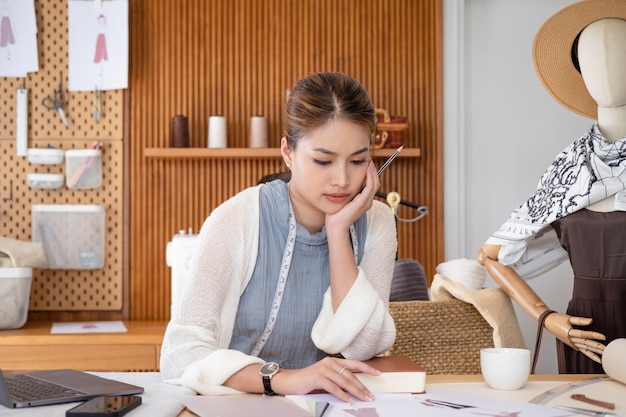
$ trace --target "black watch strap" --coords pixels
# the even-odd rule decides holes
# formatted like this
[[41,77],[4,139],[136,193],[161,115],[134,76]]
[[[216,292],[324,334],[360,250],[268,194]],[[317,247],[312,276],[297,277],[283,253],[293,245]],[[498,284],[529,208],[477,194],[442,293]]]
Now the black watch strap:
[[271,377],[269,376],[264,376],[262,377],[264,389],[264,395],[271,396],[277,395],[273,390],[271,386]]

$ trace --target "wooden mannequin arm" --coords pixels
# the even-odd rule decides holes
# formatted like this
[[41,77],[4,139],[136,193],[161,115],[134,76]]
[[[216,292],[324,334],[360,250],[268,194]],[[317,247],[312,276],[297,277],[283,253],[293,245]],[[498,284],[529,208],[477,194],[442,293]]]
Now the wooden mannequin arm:
[[485,244],[477,254],[478,261],[486,268],[489,273],[502,289],[527,313],[535,320],[538,320],[541,314],[549,308],[546,305],[530,286],[519,276],[515,270],[508,266],[501,264],[498,260],[498,253],[501,246]]
[[[497,260],[500,246],[485,244],[479,251],[477,255],[478,260],[503,290],[527,313],[535,320],[538,320],[542,313],[549,309],[546,305],[530,286],[511,267],[503,265]],[[572,325],[584,326],[591,324],[592,318],[575,317],[560,313],[552,313],[547,316],[544,323],[546,329],[557,338],[574,349],[579,350],[596,362],[602,362],[598,354],[602,354],[605,346],[596,340],[607,340],[603,334],[596,332],[573,329]]]

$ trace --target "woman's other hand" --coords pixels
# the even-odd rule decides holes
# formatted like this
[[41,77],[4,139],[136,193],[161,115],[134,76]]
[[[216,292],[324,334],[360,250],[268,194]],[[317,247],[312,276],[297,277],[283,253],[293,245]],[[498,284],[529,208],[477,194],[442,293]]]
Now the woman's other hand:
[[294,370],[282,370],[272,378],[272,387],[275,392],[284,395],[298,395],[310,393],[316,391],[325,391],[343,401],[351,403],[354,398],[364,401],[372,401],[374,396],[360,381],[354,374],[359,372],[377,375],[381,372],[365,363],[357,360],[343,359],[331,357],[327,357],[306,368]]

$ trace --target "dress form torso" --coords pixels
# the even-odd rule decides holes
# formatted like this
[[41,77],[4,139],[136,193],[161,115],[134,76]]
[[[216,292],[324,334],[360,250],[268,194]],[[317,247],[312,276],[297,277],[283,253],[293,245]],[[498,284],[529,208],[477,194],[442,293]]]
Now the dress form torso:
[[[623,230],[626,225],[626,213],[615,211],[615,195],[611,195],[580,211],[560,219],[552,224],[563,247],[567,250],[575,276],[573,293],[566,312],[572,316],[591,317],[595,320],[584,329],[603,333],[607,338],[606,343],[626,335],[626,303],[621,299],[626,283],[626,246],[617,230]],[[626,41],[626,21],[619,19],[602,19],[587,26],[580,35],[578,46],[578,55],[581,73],[587,89],[598,105],[598,127],[604,138],[611,144],[624,139],[626,134],[626,50],[623,46]],[[572,373],[603,373],[602,365],[591,360],[579,352],[567,348],[561,341],[557,341],[560,363],[558,367]]]

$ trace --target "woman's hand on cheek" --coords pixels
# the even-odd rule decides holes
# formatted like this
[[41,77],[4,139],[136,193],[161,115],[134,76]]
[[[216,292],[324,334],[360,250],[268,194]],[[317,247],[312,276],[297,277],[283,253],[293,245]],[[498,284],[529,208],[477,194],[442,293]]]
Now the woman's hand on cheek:
[[379,188],[380,184],[376,169],[374,163],[370,159],[365,176],[365,182],[360,192],[347,204],[335,213],[326,215],[326,225],[337,224],[341,224],[347,227],[353,224],[356,220],[370,209],[376,192]]
[[380,183],[376,167],[373,161],[374,160],[370,160],[366,173],[365,179],[365,183],[361,191],[355,198],[355,199],[362,196],[370,203],[368,209],[371,207],[371,200],[372,202],[376,192],[380,188]]

